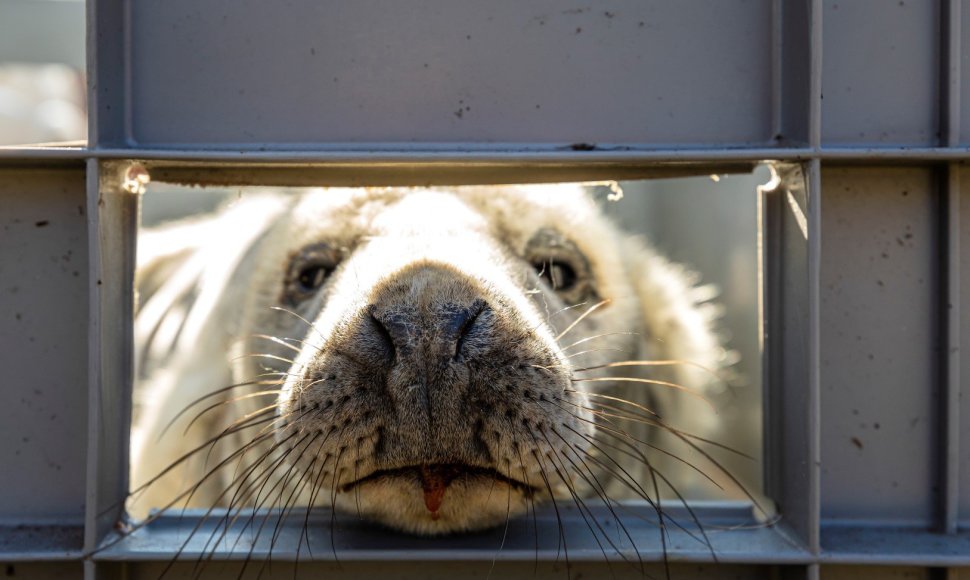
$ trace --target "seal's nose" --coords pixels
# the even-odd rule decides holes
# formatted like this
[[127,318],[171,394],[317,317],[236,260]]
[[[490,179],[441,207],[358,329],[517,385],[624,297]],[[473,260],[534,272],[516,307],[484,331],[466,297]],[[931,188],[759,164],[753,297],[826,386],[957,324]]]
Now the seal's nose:
[[402,307],[398,308],[372,304],[367,309],[373,322],[376,335],[394,356],[409,357],[414,356],[417,349],[422,349],[425,356],[431,355],[437,358],[459,359],[465,338],[487,305],[484,300],[476,299],[467,304],[450,303],[438,304],[424,311],[414,308]]

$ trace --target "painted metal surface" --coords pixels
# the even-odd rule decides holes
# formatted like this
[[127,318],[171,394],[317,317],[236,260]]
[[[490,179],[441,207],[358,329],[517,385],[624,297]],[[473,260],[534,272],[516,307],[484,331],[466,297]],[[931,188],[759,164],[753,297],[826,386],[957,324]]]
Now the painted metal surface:
[[[918,1],[761,0],[708,3],[482,3],[426,0],[407,5],[376,0],[353,4],[296,0],[283,8],[255,3],[89,1],[90,148],[0,149],[0,213],[68,215],[78,204],[51,175],[86,179],[90,223],[76,226],[90,243],[76,255],[89,261],[88,285],[63,281],[92,301],[56,302],[44,251],[58,237],[27,245],[24,231],[0,243],[0,259],[29,255],[35,260],[20,266],[31,311],[63,314],[37,323],[51,345],[63,330],[66,359],[76,358],[81,377],[65,432],[30,441],[33,449],[73,450],[70,477],[55,478],[34,458],[2,476],[22,501],[0,500],[0,519],[11,521],[76,507],[66,518],[77,520],[86,499],[87,547],[102,543],[112,519],[104,514],[124,490],[128,306],[118,298],[130,289],[131,205],[119,198],[100,204],[118,186],[109,161],[137,159],[175,180],[215,183],[399,182],[416,184],[639,175],[734,170],[763,159],[789,162],[790,178],[764,200],[766,397],[766,479],[784,517],[780,526],[723,540],[731,565],[676,565],[674,577],[931,577],[966,578],[970,560],[970,404],[964,377],[970,376],[969,358],[952,354],[970,339],[968,257],[970,222],[966,161],[970,159],[969,12],[966,0]],[[477,560],[479,576],[562,576],[565,565],[546,550],[534,569],[528,546],[516,548],[523,557],[495,564],[483,544],[449,564],[447,551],[430,549],[409,569],[389,550],[385,564],[308,564],[307,573],[366,575],[376,570],[446,576]],[[40,563],[55,558],[80,560],[76,537],[31,552],[24,536],[0,526],[0,561],[18,560],[16,574],[77,575],[78,562]],[[84,562],[86,577],[156,577],[164,563],[127,561],[165,556],[118,547],[110,556]],[[5,366],[47,360],[28,344],[13,343],[0,353]],[[27,432],[40,424],[27,412],[0,426],[0,432]],[[609,574],[592,551],[575,573]],[[0,333],[21,332],[2,308]],[[27,181],[11,179],[25,167],[46,168]],[[687,547],[671,552],[672,559],[702,560]],[[158,547],[172,546],[171,528],[160,527]],[[642,544],[653,562],[659,555],[645,530]],[[85,408],[84,373],[90,373],[91,408]],[[0,396],[13,397],[27,382],[15,381]],[[97,291],[98,272],[118,286]],[[66,385],[64,368],[43,369]],[[6,462],[16,446],[5,443],[0,456]],[[193,575],[192,562],[178,572]]]
[[87,394],[86,330],[89,315],[83,306],[90,286],[87,274],[87,222],[84,175],[82,170],[2,169],[0,173],[0,314],[0,366],[3,370],[0,405],[0,469],[3,492],[0,496],[0,525],[48,523],[80,524],[83,518],[85,454],[86,413],[79,413]]
[[[422,0],[405,4],[388,0],[347,2],[296,2],[286,9],[256,1],[209,2],[203,10],[195,1],[142,1],[131,4],[129,62],[125,72],[131,106],[125,134],[137,146],[252,147],[307,147],[354,143],[378,149],[395,148],[401,143],[505,143],[540,142],[618,144],[649,143],[749,145],[769,142],[770,86],[770,0],[755,0],[708,3],[543,1],[524,4],[511,0],[483,3],[472,0]],[[287,98],[280,99],[280,87],[287,87]]]

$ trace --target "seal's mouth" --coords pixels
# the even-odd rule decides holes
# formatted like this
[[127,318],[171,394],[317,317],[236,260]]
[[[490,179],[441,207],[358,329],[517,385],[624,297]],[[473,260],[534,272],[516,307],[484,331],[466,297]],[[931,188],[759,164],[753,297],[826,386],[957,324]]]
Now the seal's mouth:
[[529,498],[533,497],[539,490],[535,487],[509,477],[494,469],[460,464],[432,464],[430,465],[416,465],[393,469],[376,471],[342,486],[340,491],[347,492],[365,484],[380,481],[408,482],[417,484],[423,490],[425,506],[433,517],[438,513],[446,492],[450,485],[457,480],[469,483],[492,484],[496,482],[504,483]]

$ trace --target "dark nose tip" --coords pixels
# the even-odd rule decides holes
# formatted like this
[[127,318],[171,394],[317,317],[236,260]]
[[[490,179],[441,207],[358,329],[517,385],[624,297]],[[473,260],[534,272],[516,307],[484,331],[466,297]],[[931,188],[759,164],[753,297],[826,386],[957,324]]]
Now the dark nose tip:
[[438,305],[428,312],[398,309],[383,309],[377,304],[370,305],[368,309],[378,337],[382,340],[387,351],[393,356],[412,356],[415,351],[422,350],[428,355],[447,356],[454,359],[459,356],[465,339],[486,307],[484,300],[476,300],[466,305],[450,303]]

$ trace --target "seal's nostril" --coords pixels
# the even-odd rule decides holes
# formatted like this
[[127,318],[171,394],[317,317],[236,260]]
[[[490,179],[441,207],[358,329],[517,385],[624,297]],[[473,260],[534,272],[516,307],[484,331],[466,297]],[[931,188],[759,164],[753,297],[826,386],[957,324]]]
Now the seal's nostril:
[[489,309],[485,300],[478,299],[465,304],[449,303],[421,311],[399,307],[373,304],[367,308],[367,325],[363,337],[372,348],[379,347],[387,354],[389,362],[415,359],[456,360],[460,358],[465,341],[481,323],[481,315]]
[[474,301],[469,307],[460,309],[452,314],[452,318],[447,325],[448,329],[453,330],[454,334],[455,347],[453,357],[455,360],[459,357],[466,338],[474,326],[479,317],[484,311],[486,307],[485,301],[479,299]]
[[393,338],[387,327],[375,313],[375,308],[373,305],[368,308],[369,318],[376,332],[376,336],[380,338],[382,343],[381,345],[387,354],[389,359],[393,359],[396,355],[396,351]]

